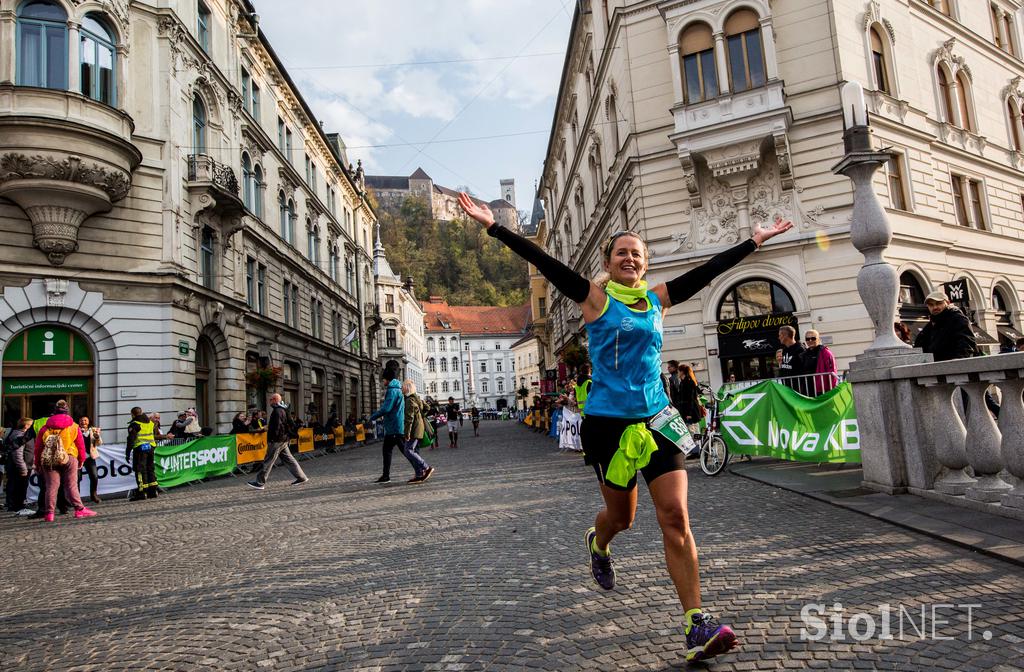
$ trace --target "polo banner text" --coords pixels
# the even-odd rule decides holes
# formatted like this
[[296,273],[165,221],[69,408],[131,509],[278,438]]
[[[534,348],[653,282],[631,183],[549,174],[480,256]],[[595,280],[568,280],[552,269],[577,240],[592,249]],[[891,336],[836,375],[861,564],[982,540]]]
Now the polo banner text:
[[163,487],[171,487],[213,476],[230,474],[236,466],[236,440],[234,435],[205,437],[179,445],[157,446],[155,454],[155,469],[159,485]]
[[730,451],[736,454],[768,456],[786,460],[839,463],[860,463],[860,436],[851,383],[842,383],[832,390],[817,397],[806,397],[776,381],[767,381],[729,394],[720,405],[720,422],[721,434]]

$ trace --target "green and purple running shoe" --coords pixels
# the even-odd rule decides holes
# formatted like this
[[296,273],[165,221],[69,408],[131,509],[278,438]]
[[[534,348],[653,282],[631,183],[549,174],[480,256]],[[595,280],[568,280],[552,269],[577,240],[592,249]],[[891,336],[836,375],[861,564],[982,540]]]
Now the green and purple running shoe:
[[712,616],[696,608],[687,612],[686,642],[687,650],[686,658],[687,662],[694,662],[706,660],[729,651],[738,644],[736,636],[732,629],[728,626],[719,624]]
[[614,588],[615,584],[615,575],[610,554],[610,549],[603,554],[596,550],[596,529],[592,527],[585,533],[585,544],[590,558],[591,570],[594,580],[605,590],[610,590]]

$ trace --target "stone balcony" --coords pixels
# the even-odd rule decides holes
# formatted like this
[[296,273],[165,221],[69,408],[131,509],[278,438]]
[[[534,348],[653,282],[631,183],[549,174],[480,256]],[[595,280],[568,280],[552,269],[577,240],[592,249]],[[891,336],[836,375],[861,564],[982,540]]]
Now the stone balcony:
[[242,217],[246,209],[239,195],[240,187],[234,171],[231,167],[217,161],[205,154],[192,154],[187,157],[187,188],[191,196],[195,199],[195,212],[204,216],[197,217],[196,224],[217,223],[224,240],[230,240],[232,235],[243,228]]
[[94,214],[108,211],[130,191],[134,171],[141,162],[142,154],[131,142],[135,124],[126,113],[72,92],[4,84],[0,84],[0,194],[23,209],[32,223],[34,243],[54,266],[63,264],[67,256],[78,250],[78,231],[85,219]]

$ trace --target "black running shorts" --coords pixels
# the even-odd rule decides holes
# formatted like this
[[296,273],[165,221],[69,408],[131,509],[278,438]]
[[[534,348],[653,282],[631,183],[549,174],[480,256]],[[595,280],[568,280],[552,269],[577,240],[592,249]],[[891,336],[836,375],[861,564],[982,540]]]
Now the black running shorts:
[[[646,422],[650,418],[628,419],[586,415],[581,422],[581,442],[587,464],[593,466],[600,482],[613,489],[624,491],[632,490],[636,485],[636,477],[624,488],[610,482],[606,482],[604,476],[613,457],[619,447],[619,441],[627,426],[641,422]],[[681,450],[669,440],[657,432],[652,432],[658,448],[652,455],[649,464],[640,471],[648,485],[659,476],[677,470],[685,470],[685,458]]]

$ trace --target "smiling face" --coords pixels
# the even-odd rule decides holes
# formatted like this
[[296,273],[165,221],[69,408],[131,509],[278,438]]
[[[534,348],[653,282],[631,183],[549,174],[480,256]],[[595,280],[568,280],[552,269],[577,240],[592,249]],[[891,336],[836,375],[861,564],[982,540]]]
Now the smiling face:
[[606,253],[604,268],[611,276],[611,280],[629,287],[635,287],[642,279],[647,269],[647,251],[644,243],[636,234],[629,233],[617,237],[611,243],[611,249]]

